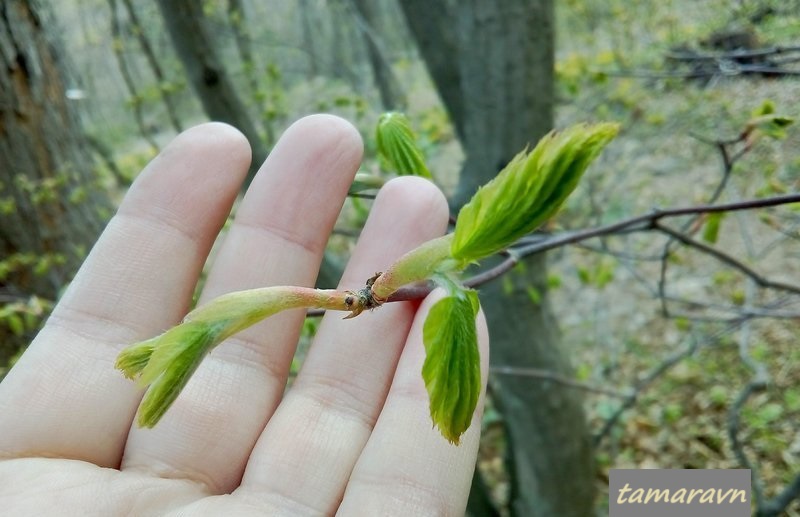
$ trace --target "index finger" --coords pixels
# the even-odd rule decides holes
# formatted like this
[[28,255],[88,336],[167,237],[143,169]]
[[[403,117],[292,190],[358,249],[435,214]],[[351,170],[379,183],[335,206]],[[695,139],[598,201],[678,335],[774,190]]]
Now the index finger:
[[132,185],[123,202],[37,338],[0,385],[0,457],[45,456],[79,459],[105,466],[118,466],[131,422],[142,392],[113,368],[116,355],[123,345],[160,333],[180,319],[186,311],[199,274],[215,238],[229,211],[251,160],[248,141],[231,126],[215,123],[192,128],[180,135],[151,162]]

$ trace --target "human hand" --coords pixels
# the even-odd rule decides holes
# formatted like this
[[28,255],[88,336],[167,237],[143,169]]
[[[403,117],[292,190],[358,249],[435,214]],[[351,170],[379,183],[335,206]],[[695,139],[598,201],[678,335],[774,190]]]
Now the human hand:
[[[465,508],[478,446],[483,397],[460,446],[450,445],[430,423],[427,393],[420,373],[424,355],[421,325],[436,293],[418,305],[409,302],[393,303],[345,322],[340,314],[326,314],[303,366],[291,389],[284,395],[285,383],[304,316],[302,309],[276,315],[226,341],[211,352],[155,429],[139,429],[132,424],[142,392],[113,368],[116,355],[125,345],[156,335],[178,322],[188,309],[197,279],[249,166],[250,150],[242,135],[223,124],[206,124],[183,133],[143,171],[39,335],[0,385],[0,503],[4,515],[375,515],[459,515]],[[271,285],[313,285],[326,243],[361,158],[361,139],[350,125],[336,117],[317,115],[301,120],[287,130],[249,188],[226,237],[217,250],[199,304],[228,291]],[[444,197],[433,185],[416,177],[390,181],[381,191],[342,279],[341,288],[356,288],[409,249],[446,231],[448,209]],[[482,375],[485,384],[488,339],[482,315],[478,322]]]

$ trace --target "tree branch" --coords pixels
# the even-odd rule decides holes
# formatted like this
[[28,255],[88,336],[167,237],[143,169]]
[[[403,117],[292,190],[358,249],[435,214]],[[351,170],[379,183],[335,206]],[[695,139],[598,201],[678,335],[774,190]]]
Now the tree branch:
[[530,255],[581,242],[593,238],[624,233],[644,231],[656,229],[657,224],[661,219],[688,215],[758,209],[792,203],[800,202],[800,193],[796,193],[768,198],[756,199],[713,205],[700,205],[696,206],[661,210],[657,209],[652,212],[599,227],[552,235],[539,239],[528,245],[511,248],[507,259],[493,268],[472,277],[464,283],[470,287],[477,287],[500,276],[515,266],[520,259]]
[[[633,217],[598,227],[538,237],[532,243],[512,247],[503,253],[508,257],[499,264],[467,279],[464,283],[467,287],[478,287],[499,277],[510,270],[523,258],[534,254],[577,243],[593,238],[635,232],[659,230],[666,227],[657,223],[662,219],[690,215],[759,209],[800,202],[800,192],[766,198],[745,200],[713,205],[701,205],[668,209],[656,209],[649,213]],[[431,283],[404,287],[396,292],[389,298],[388,302],[413,300],[423,298],[434,288]],[[765,287],[772,287],[800,294],[800,287],[771,281],[761,276],[743,264],[739,263],[742,271]],[[314,317],[322,315],[325,311],[308,311],[307,316]],[[726,254],[709,247],[715,257],[719,258]],[[526,242],[531,238],[525,237],[520,242]],[[693,240],[698,246],[706,246]],[[737,261],[731,257],[726,256],[728,260]]]
[[560,385],[585,391],[624,399],[631,396],[632,391],[625,391],[625,392],[586,383],[560,375],[553,371],[536,368],[532,368],[509,366],[490,366],[489,371],[490,374],[519,376],[533,378],[555,382]]
[[759,476],[757,467],[750,460],[744,450],[744,445],[739,439],[740,416],[742,408],[750,397],[757,392],[763,391],[766,385],[753,378],[741,391],[728,411],[727,426],[727,430],[732,450],[738,462],[743,468],[751,470],[753,497],[758,508],[763,500],[763,485]]
[[719,260],[746,275],[762,288],[770,288],[790,292],[794,294],[800,294],[800,286],[770,280],[762,276],[751,268],[732,256],[706,244],[691,238],[669,227],[658,222],[654,222],[654,228],[670,236],[683,244],[696,249]]

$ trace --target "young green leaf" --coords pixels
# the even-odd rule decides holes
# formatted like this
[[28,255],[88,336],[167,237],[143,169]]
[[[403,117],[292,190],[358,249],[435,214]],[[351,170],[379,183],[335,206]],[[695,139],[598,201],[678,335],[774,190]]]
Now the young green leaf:
[[[149,387],[140,405],[137,421],[139,426],[151,428],[157,423],[179,394],[208,351],[220,341],[220,333],[224,331],[224,324],[213,325],[204,322],[188,321],[169,330],[160,336],[137,344],[120,354],[116,366],[124,372],[126,376],[131,377],[138,374],[137,383],[140,387]],[[144,358],[147,347],[153,351],[142,369],[141,363]]]
[[774,102],[770,99],[765,99],[759,107],[755,108],[751,113],[752,117],[759,117],[765,115],[770,115],[776,113],[776,106]]
[[758,131],[771,138],[778,140],[785,139],[787,135],[786,128],[794,123],[794,119],[777,113],[775,103],[771,100],[767,99],[757,108],[751,113],[751,118],[746,125],[745,129],[745,133],[750,133],[754,131]]
[[459,211],[451,251],[453,257],[464,262],[472,262],[502,250],[521,237],[534,230],[554,214],[572,191],[589,165],[618,132],[618,125],[609,123],[591,125],[581,124],[546,135],[531,152],[520,152],[494,179],[479,189],[470,201]]
[[714,245],[717,242],[722,221],[726,214],[725,212],[708,213],[703,233],[703,240]]
[[786,128],[794,123],[794,119],[790,117],[773,114],[770,114],[752,118],[747,125],[748,130],[758,130],[768,137],[777,140],[781,140],[786,138],[787,134]]
[[435,303],[428,314],[423,327],[423,337],[426,353],[422,374],[429,395],[431,418],[444,437],[453,444],[458,444],[461,436],[469,427],[477,404],[481,388],[480,365],[475,318],[480,304],[475,291],[461,290],[455,294],[444,297]]
[[380,156],[388,162],[389,166],[399,175],[414,175],[431,178],[431,174],[424,162],[423,154],[417,145],[415,136],[408,119],[404,114],[397,112],[388,112],[380,116],[376,131],[376,138],[377,148]]
[[286,309],[301,307],[313,307],[360,312],[364,309],[358,306],[356,294],[345,291],[324,290],[287,286],[275,286],[225,294],[190,312],[180,324],[153,338],[128,346],[119,353],[115,366],[128,378],[135,380],[141,388],[149,387],[140,405],[137,423],[141,427],[153,427],[172,404],[202,360],[211,349],[228,337],[252,325],[266,317]]
[[127,347],[121,351],[116,360],[115,367],[122,372],[125,377],[132,380],[138,377],[149,361],[155,349],[155,339],[148,340],[136,343]]

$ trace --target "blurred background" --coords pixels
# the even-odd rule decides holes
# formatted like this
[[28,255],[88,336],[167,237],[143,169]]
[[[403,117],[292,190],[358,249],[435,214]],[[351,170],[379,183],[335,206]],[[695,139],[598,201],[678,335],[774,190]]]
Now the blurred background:
[[[758,207],[758,200],[797,192],[800,179],[800,132],[788,123],[800,107],[800,0],[206,0],[195,2],[172,0],[0,0],[0,303],[0,378],[36,333],[138,172],[181,130],[210,119],[228,122],[244,132],[254,150],[254,172],[288,124],[307,113],[331,112],[349,119],[361,130],[367,147],[362,171],[380,175],[373,133],[380,112],[405,110],[419,138],[435,180],[449,196],[454,215],[476,188],[497,173],[516,153],[552,129],[583,121],[618,121],[623,131],[594,165],[558,217],[510,252],[523,258],[511,271],[480,287],[492,337],[491,368],[483,440],[468,509],[469,515],[578,516],[607,514],[607,477],[609,468],[753,468],[754,514],[800,516],[800,279],[800,204]],[[537,243],[663,209],[740,201],[755,200],[756,209],[669,218],[534,253]],[[333,287],[372,202],[368,198],[349,198],[329,244],[318,285]],[[317,320],[308,318],[293,370],[299,369]]]

